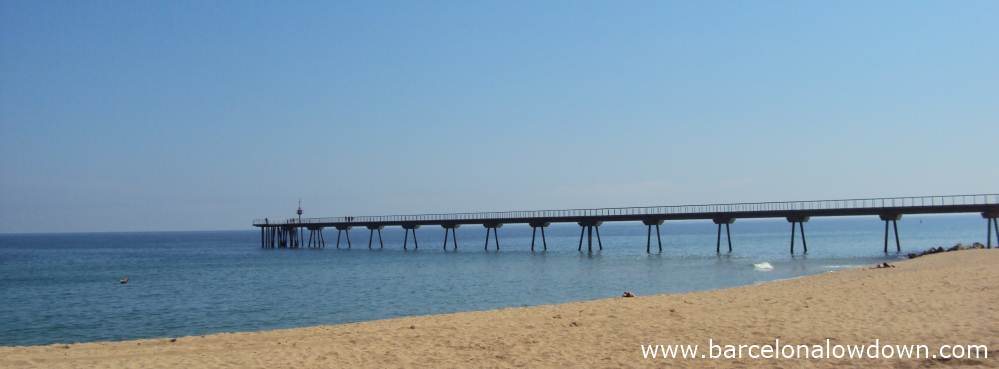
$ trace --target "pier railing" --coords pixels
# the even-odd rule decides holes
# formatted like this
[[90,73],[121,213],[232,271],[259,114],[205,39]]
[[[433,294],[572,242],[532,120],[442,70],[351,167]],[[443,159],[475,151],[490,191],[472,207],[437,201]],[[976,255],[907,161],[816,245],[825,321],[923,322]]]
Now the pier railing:
[[529,218],[592,217],[659,215],[749,212],[854,209],[873,209],[906,208],[934,206],[989,205],[999,205],[999,194],[975,194],[973,195],[959,195],[823,200],[768,202],[665,206],[546,210],[446,213],[401,215],[323,217],[317,218],[302,218],[300,222],[297,218],[266,218],[254,220],[254,226],[269,225],[298,225],[344,223],[417,222],[434,221],[456,221]]

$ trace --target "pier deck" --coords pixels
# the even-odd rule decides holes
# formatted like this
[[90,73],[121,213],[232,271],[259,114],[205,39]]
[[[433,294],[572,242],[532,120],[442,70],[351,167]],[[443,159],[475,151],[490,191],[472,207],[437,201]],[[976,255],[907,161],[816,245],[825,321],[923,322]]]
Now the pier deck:
[[527,224],[536,230],[554,223],[577,223],[582,227],[579,247],[581,251],[584,230],[591,232],[596,226],[599,241],[599,225],[604,222],[625,221],[640,221],[649,227],[649,242],[651,242],[651,229],[655,225],[658,237],[658,226],[665,220],[711,220],[718,225],[718,241],[719,253],[722,224],[728,230],[730,224],[741,218],[786,218],[792,225],[792,238],[796,222],[800,229],[804,243],[804,223],[811,217],[838,216],[878,216],[885,224],[885,252],[887,252],[888,228],[890,222],[895,228],[896,248],[900,251],[896,221],[905,214],[980,213],[987,220],[988,244],[990,248],[993,230],[999,240],[999,194],[961,195],[824,200],[664,206],[581,209],[451,213],[400,215],[323,217],[319,218],[262,218],[253,220],[253,226],[261,228],[262,245],[274,244],[275,238],[268,239],[267,233],[279,233],[299,229],[299,235],[278,235],[277,241],[293,247],[301,244],[301,228],[319,233],[310,235],[310,239],[323,240],[322,228],[332,227],[341,232],[348,231],[353,227],[365,227],[374,232],[395,225],[414,231],[421,226],[442,226],[447,231],[462,225],[482,225],[496,234],[495,229],[505,224]]

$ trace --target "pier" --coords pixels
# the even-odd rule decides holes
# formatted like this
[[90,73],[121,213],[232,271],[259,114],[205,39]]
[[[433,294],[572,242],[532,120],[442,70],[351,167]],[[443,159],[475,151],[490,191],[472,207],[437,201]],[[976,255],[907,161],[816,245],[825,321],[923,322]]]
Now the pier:
[[824,200],[693,205],[579,209],[449,213],[432,214],[328,217],[324,218],[302,218],[301,205],[297,212],[298,218],[269,218],[255,219],[252,226],[261,228],[261,248],[303,248],[304,230],[310,233],[306,248],[326,248],[322,232],[324,228],[337,228],[336,248],[340,247],[341,234],[346,233],[346,247],[351,248],[350,231],[352,227],[366,227],[369,231],[368,247],[372,249],[372,239],[377,231],[381,248],[381,230],[387,227],[403,227],[406,232],[403,248],[408,250],[409,236],[412,232],[414,249],[418,249],[416,230],[422,226],[440,226],[445,233],[443,249],[447,251],[450,238],[451,249],[457,251],[459,244],[454,230],[463,225],[481,225],[486,233],[485,251],[489,251],[490,231],[493,237],[494,250],[499,252],[499,236],[497,229],[508,224],[526,224],[532,228],[531,250],[535,251],[535,239],[540,227],[543,250],[548,250],[544,229],[554,223],[576,223],[581,227],[577,250],[582,252],[585,237],[587,252],[592,253],[595,235],[598,250],[602,249],[599,227],[605,222],[640,221],[647,227],[647,252],[651,253],[652,229],[655,228],[658,251],[662,253],[662,238],[660,227],[665,221],[680,220],[710,220],[717,225],[716,252],[722,254],[722,228],[724,228],[727,252],[733,252],[732,228],[737,219],[763,218],[784,218],[791,224],[790,251],[793,256],[796,252],[795,241],[796,233],[800,233],[801,253],[808,253],[804,225],[813,217],[856,216],[877,216],[884,224],[884,252],[889,253],[889,236],[894,235],[895,252],[901,252],[901,239],[897,222],[906,214],[980,213],[986,222],[987,248],[991,248],[993,235],[999,241],[999,194],[960,195]]

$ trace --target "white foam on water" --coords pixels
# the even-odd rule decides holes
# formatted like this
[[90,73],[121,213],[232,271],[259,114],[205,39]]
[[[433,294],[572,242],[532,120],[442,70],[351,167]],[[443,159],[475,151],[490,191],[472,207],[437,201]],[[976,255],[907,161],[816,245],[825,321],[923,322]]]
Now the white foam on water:
[[760,271],[771,271],[775,268],[768,262],[764,262],[760,263],[757,263],[753,264],[755,270]]

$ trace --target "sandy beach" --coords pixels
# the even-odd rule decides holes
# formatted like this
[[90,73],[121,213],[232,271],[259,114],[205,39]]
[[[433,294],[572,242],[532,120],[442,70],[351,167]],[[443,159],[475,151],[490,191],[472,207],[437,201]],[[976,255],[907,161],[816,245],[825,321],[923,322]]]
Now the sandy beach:
[[[969,250],[927,256],[897,263],[895,268],[845,270],[797,279],[707,292],[608,299],[544,306],[402,318],[359,323],[258,332],[113,342],[0,348],[0,368],[236,368],[535,367],[660,367],[683,368],[708,367],[727,368],[750,367],[786,368],[879,367],[906,368],[941,367],[999,367],[999,267],[999,250]],[[776,339],[793,344],[869,344],[878,338],[882,344],[927,344],[935,354],[939,345],[985,344],[990,350],[988,359],[750,359],[644,359],[641,344],[695,344],[706,351],[709,338],[720,344],[768,345]]]

